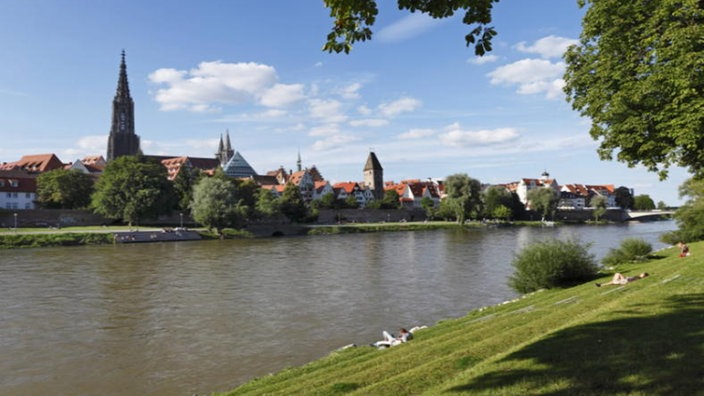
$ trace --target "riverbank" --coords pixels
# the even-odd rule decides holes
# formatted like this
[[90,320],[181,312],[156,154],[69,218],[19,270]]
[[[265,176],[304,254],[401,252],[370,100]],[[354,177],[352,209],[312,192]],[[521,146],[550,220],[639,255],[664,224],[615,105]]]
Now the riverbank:
[[[461,318],[444,321],[417,332],[412,342],[384,350],[363,346],[347,348],[304,366],[292,368],[246,383],[225,395],[292,394],[357,394],[362,395],[463,393],[470,394],[697,394],[704,385],[704,366],[698,346],[704,343],[701,327],[704,323],[704,243],[690,244],[692,256],[682,259],[672,247],[659,252],[658,257],[644,263],[624,265],[618,270],[630,274],[647,271],[651,277],[623,286],[597,287],[591,282],[572,288],[540,291],[506,303],[476,310]],[[612,276],[605,272],[597,281],[604,282]]]
[[[168,229],[157,227],[146,227],[135,229],[125,226],[113,226],[109,227],[72,227],[60,228],[19,228],[0,231],[0,249],[60,246],[72,246],[143,242],[168,242],[186,240],[211,240],[222,238],[214,232],[203,228],[187,229],[187,234],[180,232],[163,232]],[[496,226],[496,223],[488,223],[472,222],[462,225],[452,222],[433,221],[435,222],[357,223],[326,225],[298,225],[284,224],[275,226],[253,227],[244,230],[224,229],[222,239],[229,239],[302,235],[314,235],[356,233],[413,231],[475,227]],[[540,225],[540,222],[520,222],[512,225]]]

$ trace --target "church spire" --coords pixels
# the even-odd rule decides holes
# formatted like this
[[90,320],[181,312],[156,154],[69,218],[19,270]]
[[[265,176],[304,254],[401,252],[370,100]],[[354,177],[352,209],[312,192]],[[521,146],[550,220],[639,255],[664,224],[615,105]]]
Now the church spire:
[[128,81],[126,69],[125,54],[125,50],[123,48],[121,55],[121,60],[118,84],[115,97],[115,101],[123,101],[127,102],[132,101],[130,94]]
[[112,106],[112,117],[110,133],[108,141],[107,160],[110,161],[124,155],[135,155],[140,153],[140,141],[139,136],[135,134],[134,109],[134,104],[130,94],[126,68],[125,55],[125,51],[122,50],[118,83]]
[[302,169],[302,162],[301,158],[300,149],[298,150],[297,165],[297,170],[300,172]]

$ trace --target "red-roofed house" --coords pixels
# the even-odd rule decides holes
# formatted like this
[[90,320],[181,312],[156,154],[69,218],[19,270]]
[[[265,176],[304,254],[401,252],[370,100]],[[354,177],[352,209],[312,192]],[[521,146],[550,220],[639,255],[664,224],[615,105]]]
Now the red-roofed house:
[[65,164],[63,164],[55,154],[51,153],[49,154],[25,155],[18,161],[0,165],[0,170],[4,170],[21,169],[31,173],[41,173],[56,169],[60,169],[64,168]]
[[31,173],[21,169],[15,169],[11,170],[0,170],[0,208],[11,210],[22,210],[35,209],[36,191],[36,174]]

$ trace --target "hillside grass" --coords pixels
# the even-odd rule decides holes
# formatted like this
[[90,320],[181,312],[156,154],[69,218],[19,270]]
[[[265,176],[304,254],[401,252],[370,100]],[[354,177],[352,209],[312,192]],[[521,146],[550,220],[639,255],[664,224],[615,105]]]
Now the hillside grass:
[[[642,263],[623,265],[617,271],[632,275],[646,270],[652,276],[623,286],[606,286],[599,288],[592,282],[566,289],[542,290],[500,305],[478,309],[461,318],[447,320],[417,332],[411,342],[385,350],[359,346],[333,352],[327,357],[300,367],[289,368],[278,373],[253,380],[223,395],[416,395],[420,394],[553,395],[704,395],[704,243],[691,244],[692,256],[681,259],[673,247],[656,253],[658,257]],[[607,282],[614,272],[604,272],[595,282]]]

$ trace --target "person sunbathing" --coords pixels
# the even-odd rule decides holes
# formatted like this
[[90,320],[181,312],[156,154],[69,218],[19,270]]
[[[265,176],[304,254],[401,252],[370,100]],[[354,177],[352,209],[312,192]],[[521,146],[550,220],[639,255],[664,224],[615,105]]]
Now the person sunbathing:
[[597,288],[598,287],[610,285],[623,285],[649,276],[648,272],[644,272],[636,276],[628,277],[620,273],[615,274],[610,282],[601,284],[602,283],[596,283]]
[[384,340],[373,343],[372,346],[379,348],[385,348],[398,345],[406,342],[413,338],[412,333],[405,329],[406,328],[401,328],[398,336],[395,337],[387,331],[383,331]]

